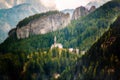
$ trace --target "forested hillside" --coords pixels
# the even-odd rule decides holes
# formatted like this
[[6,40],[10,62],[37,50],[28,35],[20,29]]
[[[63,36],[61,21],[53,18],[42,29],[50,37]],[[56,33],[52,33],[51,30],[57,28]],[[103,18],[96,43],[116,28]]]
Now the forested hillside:
[[[54,48],[56,49],[48,50],[45,51],[41,49],[40,50],[32,53],[26,53],[28,54],[24,53],[14,54],[12,53],[0,54],[0,80],[7,80],[5,79],[10,80],[55,80],[56,78],[60,77],[61,73],[66,69],[71,69],[69,68],[73,65],[75,65],[75,63],[78,57],[80,57],[81,56],[74,53],[69,52],[66,48],[66,50],[60,50],[62,49]],[[56,77],[57,75],[58,77]]]
[[120,78],[120,67],[119,69],[120,63],[120,53],[119,55],[120,51],[120,15],[115,22],[111,25],[108,31],[104,33],[102,37],[92,46],[84,56],[77,61],[76,65],[71,68],[71,70],[65,71],[62,75],[60,79],[61,80],[119,80]]

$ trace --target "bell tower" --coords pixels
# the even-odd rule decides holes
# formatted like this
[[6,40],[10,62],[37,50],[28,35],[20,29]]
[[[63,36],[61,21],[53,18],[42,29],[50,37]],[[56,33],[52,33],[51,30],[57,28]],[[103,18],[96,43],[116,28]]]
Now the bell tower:
[[54,38],[54,44],[56,44],[56,35]]

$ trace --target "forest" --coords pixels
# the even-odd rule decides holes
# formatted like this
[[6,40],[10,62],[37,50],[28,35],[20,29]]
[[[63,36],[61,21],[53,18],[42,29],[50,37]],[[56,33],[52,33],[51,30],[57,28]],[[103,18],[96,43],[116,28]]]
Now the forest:
[[36,79],[43,80],[55,80],[55,74],[61,75],[61,73],[65,70],[69,70],[71,66],[75,65],[78,58],[82,56],[82,55],[70,52],[66,49],[62,50],[58,48],[54,48],[54,49],[46,51],[40,49],[38,52],[28,53],[29,54],[21,53],[17,54],[9,53],[2,55],[0,53],[0,74],[4,74],[0,77],[1,80],[7,79],[12,80],[38,80]]

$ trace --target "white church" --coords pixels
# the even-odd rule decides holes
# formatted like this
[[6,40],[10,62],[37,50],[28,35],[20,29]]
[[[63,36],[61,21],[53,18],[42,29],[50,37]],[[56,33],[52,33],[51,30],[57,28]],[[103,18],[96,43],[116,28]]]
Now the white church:
[[[63,45],[61,43],[57,43],[57,40],[55,35],[54,40],[54,44],[52,44],[51,49],[56,48],[63,49]],[[73,53],[80,54],[84,55],[86,51],[81,51],[77,48],[73,49],[75,48],[69,48],[69,50],[68,48],[69,52]]]
[[54,38],[54,44],[52,44],[51,49],[56,48],[63,49],[63,45],[60,43],[55,42],[57,41],[56,36]]

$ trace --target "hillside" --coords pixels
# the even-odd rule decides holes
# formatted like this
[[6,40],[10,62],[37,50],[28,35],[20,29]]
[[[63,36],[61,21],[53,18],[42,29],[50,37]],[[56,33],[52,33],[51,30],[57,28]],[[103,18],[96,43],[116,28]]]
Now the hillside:
[[71,25],[70,25],[66,28],[60,31],[56,32],[57,38],[58,36],[59,42],[60,42],[64,44],[64,47],[80,47],[81,50],[86,50],[90,48],[94,42],[98,40],[101,35],[108,29],[111,23],[113,23],[117,16],[119,15],[120,11],[120,2],[114,1],[110,1],[112,2],[109,2],[105,4],[99,8],[97,9],[93,12],[79,20],[73,21],[71,23]]
[[120,63],[120,53],[119,55],[120,51],[120,15],[116,20],[110,27],[108,31],[104,33],[102,37],[93,45],[83,57],[78,60],[76,64],[71,70],[64,72],[60,79],[61,80],[119,80],[120,78],[120,67],[119,69]]
[[75,65],[75,63],[77,59],[79,56],[73,53],[70,53],[68,50],[55,48],[55,49],[44,51],[46,50],[39,49],[39,50],[32,53],[18,53],[20,54],[16,53],[17,54],[12,53],[0,54],[0,80],[7,80],[5,79],[10,80],[56,80],[59,76],[60,78],[61,73],[66,69],[68,68],[69,70],[70,66]]
[[87,50],[93,45],[95,41],[97,41],[102,34],[108,29],[111,23],[113,23],[117,16],[120,12],[120,2],[116,1],[111,1],[102,6],[93,12],[79,20],[73,21],[72,20],[71,24],[64,29],[57,31],[53,32],[43,35],[32,36],[30,37],[31,38],[18,40],[14,37],[16,36],[10,36],[7,40],[6,38],[5,42],[0,45],[0,51],[1,53],[8,52],[22,52],[35,51],[39,48],[50,48],[53,42],[52,42],[55,35],[57,36],[58,42],[62,43],[65,48],[69,48],[71,47],[75,48],[77,47],[81,49],[82,50]]

